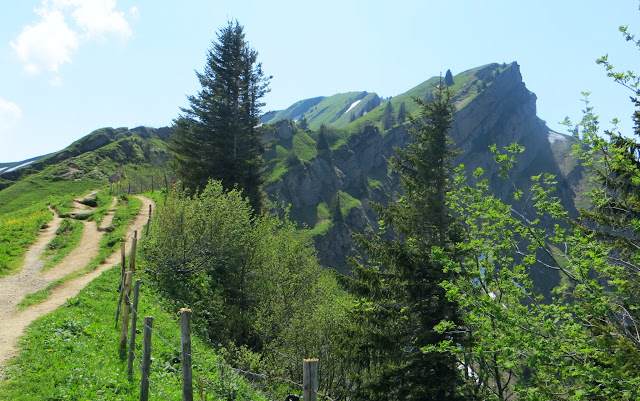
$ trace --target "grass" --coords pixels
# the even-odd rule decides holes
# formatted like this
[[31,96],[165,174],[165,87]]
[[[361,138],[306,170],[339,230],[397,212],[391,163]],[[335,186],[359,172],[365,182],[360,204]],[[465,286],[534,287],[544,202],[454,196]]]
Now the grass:
[[293,149],[296,155],[303,161],[309,161],[317,156],[317,152],[316,147],[316,143],[307,133],[300,132],[293,136],[292,141]]
[[[364,92],[348,92],[325,97],[321,97],[299,101],[285,110],[277,112],[269,121],[271,123],[286,118],[292,119],[296,118],[303,113],[308,122],[311,129],[316,130],[323,124],[339,126],[344,125],[342,119],[344,112],[355,100],[362,99],[361,104],[353,110],[358,112],[373,94],[367,94]],[[348,115],[344,121],[349,122]]]
[[342,212],[343,216],[347,216],[350,210],[356,207],[362,208],[362,203],[357,199],[353,197],[347,193],[339,190],[339,196],[341,212]]
[[42,270],[45,271],[56,265],[66,257],[78,244],[82,235],[84,226],[82,222],[69,218],[65,218],[56,232],[56,237],[48,244],[46,249],[42,256],[42,259],[46,260]]
[[85,268],[88,272],[104,262],[104,260],[114,252],[119,249],[121,243],[124,239],[124,235],[129,225],[140,209],[142,202],[138,199],[131,196],[121,195],[119,199],[118,207],[115,212],[111,228],[104,234],[99,244],[99,251],[97,256],[93,258],[89,265]]
[[40,203],[14,212],[5,214],[0,217],[0,277],[14,273],[20,268],[22,261],[22,257],[30,245],[36,241],[39,230],[54,217],[51,212],[47,210],[46,205]]
[[[471,100],[477,96],[478,92],[476,84],[470,86],[470,82],[480,81],[475,75],[488,67],[495,68],[501,72],[505,69],[511,67],[511,64],[504,67],[489,65],[479,67],[457,74],[454,78],[454,85],[449,88],[454,95],[452,99],[458,111],[466,106]],[[401,103],[404,102],[408,114],[417,115],[419,111],[417,104],[412,99],[417,98],[424,99],[427,93],[435,91],[434,86],[439,83],[439,77],[433,77],[404,93],[389,99],[396,113],[399,108]],[[352,130],[360,130],[363,125],[369,123],[377,124],[381,128],[382,117],[388,101],[385,101],[379,106],[368,113],[364,116],[349,123],[346,127]],[[487,82],[488,85],[492,82]]]
[[[131,382],[127,377],[127,360],[118,348],[118,329],[114,328],[114,319],[118,295],[119,269],[109,269],[83,289],[78,296],[67,301],[62,307],[32,323],[20,343],[21,350],[16,358],[8,362],[4,379],[0,384],[0,400],[24,401],[41,400],[137,400],[139,396],[140,378],[138,358],[134,362],[134,373]],[[143,316],[154,316],[152,352],[150,399],[180,399],[181,389],[181,377],[180,366],[173,363],[173,358],[179,357],[180,329],[176,313],[180,306],[174,306],[168,312],[160,305],[167,305],[154,294],[143,278],[138,311],[140,329]],[[196,395],[205,396],[209,399],[258,400],[264,399],[244,380],[228,369],[223,369],[219,364],[225,364],[213,350],[197,337],[192,337],[192,353],[194,357],[194,388]],[[135,353],[139,359],[141,352],[141,335],[137,335]]]
[[124,195],[120,197],[118,207],[114,214],[112,229],[106,232],[100,241],[98,254],[93,258],[87,266],[64,277],[51,283],[44,288],[33,293],[28,294],[18,303],[18,309],[25,309],[33,305],[41,303],[46,300],[50,296],[53,289],[75,278],[83,275],[93,270],[105,261],[113,252],[117,251],[121,243],[124,239],[124,235],[129,225],[140,209],[141,201],[134,197],[129,197]]

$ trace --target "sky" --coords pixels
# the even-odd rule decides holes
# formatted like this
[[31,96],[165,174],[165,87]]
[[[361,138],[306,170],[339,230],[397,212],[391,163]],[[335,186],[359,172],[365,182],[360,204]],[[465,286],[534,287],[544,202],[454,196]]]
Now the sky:
[[60,150],[100,127],[169,126],[187,104],[186,96],[196,94],[200,88],[194,72],[203,70],[208,50],[218,30],[234,19],[245,27],[246,39],[259,54],[265,73],[273,76],[263,111],[284,109],[298,100],[353,91],[375,92],[382,97],[395,96],[448,69],[455,74],[484,64],[518,61],[526,87],[537,95],[537,114],[554,130],[565,133],[567,129],[559,124],[566,116],[577,122],[584,107],[581,92],[591,91],[590,100],[606,129],[614,116],[620,119],[619,131],[630,133],[633,108],[629,100],[630,91],[613,82],[595,60],[608,53],[611,64],[622,70],[632,70],[640,65],[640,51],[630,42],[625,42],[617,27],[624,25],[640,35],[639,0],[542,0],[534,1],[494,0],[405,1],[353,0],[292,1],[280,0],[26,0],[16,1],[2,0],[0,8],[0,162],[14,162]]

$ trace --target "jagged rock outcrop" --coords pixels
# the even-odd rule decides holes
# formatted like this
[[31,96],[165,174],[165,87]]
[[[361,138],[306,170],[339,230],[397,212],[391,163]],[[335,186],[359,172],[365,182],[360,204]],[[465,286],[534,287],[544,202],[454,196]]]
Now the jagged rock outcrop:
[[[574,203],[576,185],[581,176],[577,163],[565,163],[569,155],[571,138],[551,131],[536,115],[536,96],[525,87],[518,64],[514,63],[505,68],[495,63],[478,70],[460,90],[462,94],[453,99],[456,107],[455,119],[450,135],[456,145],[462,152],[455,162],[464,164],[469,173],[479,167],[483,169],[495,194],[514,205],[514,209],[526,217],[534,217],[530,204],[514,204],[512,194],[515,185],[524,190],[531,185],[530,177],[544,172],[557,175],[557,194],[571,213],[576,214]],[[310,208],[327,201],[338,191],[343,191],[360,202],[348,211],[344,224],[336,224],[314,238],[321,262],[345,272],[349,270],[344,257],[353,254],[353,245],[348,231],[361,232],[375,228],[377,218],[369,206],[370,201],[385,203],[393,199],[393,193],[399,191],[397,176],[386,176],[389,158],[394,154],[394,147],[404,147],[410,139],[407,125],[399,125],[384,133],[373,125],[365,125],[359,133],[350,137],[348,143],[332,151],[330,157],[325,154],[286,172],[279,181],[267,186],[267,191],[276,195],[277,201],[291,204],[292,210]],[[518,164],[510,180],[499,179],[499,170],[489,149],[489,145],[496,144],[500,150],[514,142],[523,145],[527,150],[518,157]],[[543,290],[557,283],[557,274],[546,271],[533,272],[534,279],[542,283]],[[473,85],[483,86],[475,96],[465,96],[465,91],[471,91]],[[362,187],[363,178],[377,184]]]

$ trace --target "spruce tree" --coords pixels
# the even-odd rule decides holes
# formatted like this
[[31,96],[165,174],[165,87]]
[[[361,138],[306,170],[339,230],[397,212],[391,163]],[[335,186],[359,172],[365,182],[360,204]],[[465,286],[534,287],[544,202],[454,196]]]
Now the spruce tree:
[[398,124],[401,124],[405,122],[406,120],[406,116],[407,112],[406,111],[406,107],[405,102],[401,102],[401,103],[399,107],[397,116],[396,120]]
[[395,125],[395,119],[393,106],[390,101],[388,101],[383,114],[383,127],[384,131],[389,129]]
[[228,190],[238,186],[256,211],[261,207],[261,191],[263,163],[261,156],[264,151],[260,133],[255,128],[259,123],[260,108],[264,105],[260,100],[268,91],[269,77],[264,76],[261,64],[257,60],[258,52],[248,46],[242,26],[237,22],[230,21],[226,27],[221,29],[207,54],[207,60],[203,73],[195,72],[202,88],[197,95],[188,96],[189,107],[181,109],[182,113],[174,122],[170,143],[174,167],[186,186],[194,192],[205,187],[210,178],[221,180],[223,187]]
[[358,389],[357,398],[375,400],[446,400],[463,399],[458,392],[458,370],[455,358],[445,353],[429,351],[429,347],[446,340],[461,344],[463,340],[455,335],[439,333],[434,327],[444,320],[459,324],[459,316],[456,305],[448,300],[441,284],[453,277],[431,256],[436,249],[453,253],[457,235],[455,221],[446,208],[447,192],[450,185],[451,159],[457,154],[452,150],[447,134],[452,123],[451,95],[441,84],[432,103],[425,103],[419,99],[415,99],[421,111],[419,117],[408,116],[414,128],[410,130],[413,141],[406,149],[396,149],[397,155],[390,160],[394,169],[400,176],[400,185],[403,193],[385,207],[379,204],[373,206],[381,219],[382,231],[389,227],[395,235],[396,239],[385,239],[382,234],[367,238],[362,235],[354,235],[356,242],[369,258],[365,264],[354,263],[353,277],[345,279],[347,285],[360,300],[354,316],[362,329],[351,337],[360,336],[354,343],[354,363],[361,366],[369,366],[368,372],[356,377]]
[[322,124],[318,132],[318,136],[316,142],[316,147],[318,154],[319,155],[327,153],[330,153],[330,148],[327,137],[327,128],[325,124]]
[[444,81],[446,86],[452,86],[454,85],[454,81],[453,76],[450,70],[448,69],[445,75],[445,79]]
[[309,127],[307,119],[304,117],[302,117],[299,121],[299,127],[302,131],[306,131],[309,130]]

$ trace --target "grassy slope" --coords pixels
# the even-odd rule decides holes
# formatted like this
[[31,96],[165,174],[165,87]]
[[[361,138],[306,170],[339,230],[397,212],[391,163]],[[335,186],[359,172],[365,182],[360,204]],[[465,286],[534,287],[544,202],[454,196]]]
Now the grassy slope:
[[[269,123],[273,123],[283,119],[296,119],[302,116],[307,119],[310,129],[317,130],[322,124],[331,125],[337,127],[343,127],[349,123],[351,112],[357,113],[361,111],[365,104],[376,95],[372,93],[362,92],[349,92],[331,96],[306,99],[295,103],[287,109],[276,112],[265,122]],[[361,100],[350,112],[345,114],[345,112],[356,100]]]
[[[18,356],[8,364],[5,380],[0,385],[0,400],[137,400],[139,395],[139,363],[135,360],[133,381],[127,379],[127,362],[118,349],[118,329],[114,329],[114,318],[118,295],[119,269],[110,269],[91,283],[76,297],[66,302],[64,306],[34,322],[28,329],[27,334],[21,342],[22,350]],[[173,399],[180,399],[180,366],[172,363],[172,359],[179,356],[180,330],[176,314],[167,312],[160,305],[164,303],[157,298],[143,282],[139,305],[140,329],[143,316],[154,316],[154,325],[151,372],[151,399],[163,399],[165,395]],[[222,362],[199,338],[194,338],[192,352],[194,356],[194,390],[213,399],[257,400],[264,399],[253,391],[247,382],[238,378],[228,368],[224,371],[214,363]],[[141,335],[137,335],[136,356],[141,354]]]
[[[28,247],[35,242],[38,230],[52,218],[52,214],[47,209],[48,203],[61,214],[70,213],[72,199],[84,195],[92,190],[106,188],[109,184],[108,177],[118,171],[126,177],[120,184],[121,188],[127,188],[127,182],[134,182],[134,187],[140,187],[140,183],[150,186],[149,180],[153,177],[157,188],[163,185],[164,171],[162,167],[166,158],[166,143],[154,137],[142,138],[127,129],[99,129],[65,149],[41,160],[28,170],[12,185],[0,191],[0,276],[14,272],[20,265],[22,256]],[[89,217],[99,222],[108,209],[110,201],[106,201]],[[104,141],[104,145],[90,151],[83,151],[91,141]],[[110,197],[104,190],[101,196]],[[77,171],[69,176],[72,170]]]
[[13,212],[0,215],[0,277],[15,272],[20,266],[22,262],[22,257],[30,245],[36,241],[38,233],[42,226],[52,219],[53,215],[42,202]]
[[[475,74],[488,66],[481,66],[458,74],[454,78],[454,85],[449,88],[454,95],[453,101],[456,109],[460,110],[472,101],[478,93]],[[419,112],[417,104],[412,99],[417,98],[424,99],[427,94],[434,91],[435,85],[439,84],[440,78],[435,76],[420,84],[406,92],[390,99],[390,101],[396,114],[401,103],[404,102],[408,114],[415,115]],[[380,124],[387,102],[385,101],[379,106],[368,113],[364,116],[348,124],[346,127],[353,130],[362,125],[368,123]],[[510,68],[509,64],[504,68]]]

